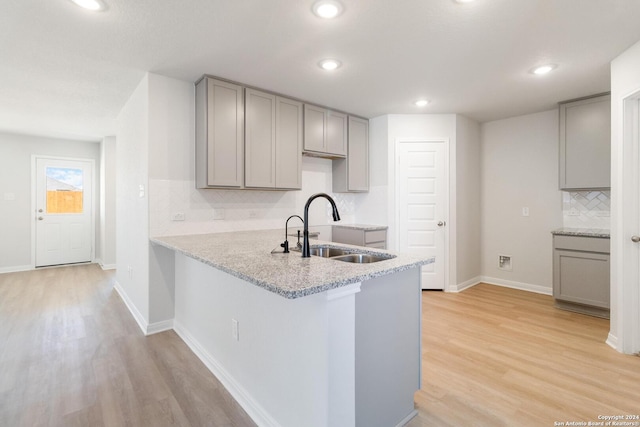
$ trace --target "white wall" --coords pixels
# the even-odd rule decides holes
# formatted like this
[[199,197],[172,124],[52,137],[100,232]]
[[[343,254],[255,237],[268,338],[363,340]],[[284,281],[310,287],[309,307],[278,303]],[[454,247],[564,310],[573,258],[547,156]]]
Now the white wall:
[[[71,141],[34,136],[0,133],[0,218],[0,272],[27,270],[33,268],[35,260],[32,259],[32,222],[35,217],[32,211],[32,155],[59,157],[95,159],[95,177],[100,177],[100,148],[98,143],[85,141]],[[96,191],[94,195],[96,218],[96,224],[99,224],[99,186],[95,185]],[[100,244],[99,240],[100,236],[96,227],[96,245]],[[8,200],[11,195],[15,196],[13,200]]]
[[117,133],[116,156],[117,169],[116,188],[116,259],[118,290],[142,329],[146,329],[149,319],[149,231],[148,196],[149,78],[145,75],[119,114],[117,120]]
[[612,61],[611,68],[612,132],[611,247],[611,307],[610,330],[608,343],[618,350],[627,353],[640,352],[640,287],[637,267],[640,254],[638,245],[631,242],[630,237],[639,233],[637,202],[638,198],[637,155],[634,138],[625,138],[623,107],[625,98],[640,91],[640,41]]
[[[485,123],[481,127],[481,138],[482,142],[481,161],[482,272],[484,281],[550,294],[552,290],[552,230],[562,226],[561,193],[558,188],[558,111],[554,110]],[[503,271],[498,268],[498,254],[512,256],[512,271]],[[522,207],[529,207],[529,217],[522,216]]]
[[456,178],[455,182],[456,190],[456,236],[456,284],[460,287],[476,284],[480,280],[481,268],[481,155],[480,124],[463,116],[456,115],[456,158],[455,162]]
[[99,227],[100,243],[96,254],[96,258],[104,269],[108,269],[115,268],[116,260],[116,246],[115,242],[116,228],[116,198],[115,194],[116,182],[116,140],[114,136],[104,137],[100,145],[100,210]]

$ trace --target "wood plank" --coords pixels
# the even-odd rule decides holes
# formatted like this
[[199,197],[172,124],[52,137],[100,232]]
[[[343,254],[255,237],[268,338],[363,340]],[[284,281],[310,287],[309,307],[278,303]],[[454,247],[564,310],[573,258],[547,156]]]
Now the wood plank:
[[555,422],[578,421],[598,421],[598,415],[625,414],[640,414],[640,357],[619,354],[604,343],[610,327],[608,320],[560,310],[553,307],[553,297],[485,284],[480,284],[461,293],[423,292],[423,326],[422,389],[415,394],[418,416],[408,423],[409,427],[446,426],[552,426]]
[[0,404],[0,426],[62,425],[67,426],[166,426],[255,426],[253,422],[217,380],[172,330],[145,338],[114,289],[114,271],[102,271],[96,264],[45,269],[27,272],[0,274]]

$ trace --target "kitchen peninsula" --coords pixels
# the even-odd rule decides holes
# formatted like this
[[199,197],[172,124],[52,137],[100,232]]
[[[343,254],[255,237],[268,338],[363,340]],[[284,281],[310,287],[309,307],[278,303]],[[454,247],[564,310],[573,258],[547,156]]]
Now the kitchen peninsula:
[[317,256],[302,258],[300,252],[281,253],[282,230],[270,230],[151,238],[151,251],[164,251],[163,260],[173,258],[173,268],[167,268],[165,280],[174,284],[174,329],[227,388],[259,426],[392,426],[405,424],[414,414],[413,393],[420,388],[420,267],[434,260],[328,242],[314,241],[311,248],[321,245],[340,248],[391,258],[369,264],[355,264]]

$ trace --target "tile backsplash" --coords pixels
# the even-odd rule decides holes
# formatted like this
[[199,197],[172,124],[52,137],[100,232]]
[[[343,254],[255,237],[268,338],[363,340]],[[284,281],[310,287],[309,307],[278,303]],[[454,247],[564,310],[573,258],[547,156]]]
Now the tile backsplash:
[[586,191],[566,192],[562,191],[563,203],[563,226],[574,228],[585,228],[610,229],[610,191]]

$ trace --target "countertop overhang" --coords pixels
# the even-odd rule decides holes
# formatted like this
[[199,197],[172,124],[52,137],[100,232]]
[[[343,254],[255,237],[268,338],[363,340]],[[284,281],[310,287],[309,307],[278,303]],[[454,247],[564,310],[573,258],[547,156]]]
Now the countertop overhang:
[[[183,254],[289,299],[299,298],[401,271],[435,262],[433,258],[418,257],[394,252],[314,240],[311,246],[324,245],[349,248],[362,252],[374,254],[393,254],[395,258],[368,264],[355,264],[319,257],[302,258],[300,252],[282,253],[280,246],[284,232],[280,230],[259,230],[208,234],[155,237],[150,239],[152,244],[159,245]],[[279,252],[272,253],[273,249]]]

